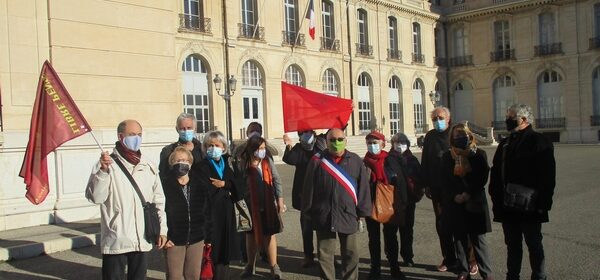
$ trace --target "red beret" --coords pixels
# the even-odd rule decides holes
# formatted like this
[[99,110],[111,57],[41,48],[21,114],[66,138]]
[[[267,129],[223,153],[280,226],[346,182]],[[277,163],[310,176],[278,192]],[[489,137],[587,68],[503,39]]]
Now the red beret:
[[365,138],[365,139],[369,139],[369,138],[373,139],[377,139],[380,140],[385,141],[385,136],[381,133],[377,131],[371,131]]

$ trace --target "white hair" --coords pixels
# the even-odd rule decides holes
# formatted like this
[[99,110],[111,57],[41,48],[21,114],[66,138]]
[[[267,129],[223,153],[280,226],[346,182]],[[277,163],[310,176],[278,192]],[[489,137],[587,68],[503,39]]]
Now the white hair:
[[450,110],[447,107],[443,106],[438,106],[433,109],[430,114],[430,119],[434,119],[433,118],[436,112],[440,110],[444,112],[447,116],[449,119],[451,116]]
[[177,117],[176,122],[176,126],[179,127],[179,126],[184,119],[191,119],[193,122],[194,127],[196,127],[196,118],[194,114],[187,113],[183,112]]
[[223,133],[219,131],[208,131],[204,136],[202,145],[202,149],[204,153],[206,153],[208,149],[208,147],[213,139],[217,139],[219,141],[223,144],[223,151],[225,154],[228,150],[228,147],[226,138],[225,138]]
[[533,111],[531,107],[525,104],[515,104],[511,106],[508,109],[509,112],[515,113],[516,117],[519,118],[525,118],[529,124],[533,124],[534,120],[535,122]]

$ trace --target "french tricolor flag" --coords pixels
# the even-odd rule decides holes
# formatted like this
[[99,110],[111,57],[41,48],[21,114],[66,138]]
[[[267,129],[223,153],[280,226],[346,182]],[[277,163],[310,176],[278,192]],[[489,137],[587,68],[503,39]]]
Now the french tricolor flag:
[[314,7],[313,2],[313,0],[310,0],[309,3],[309,7],[307,11],[306,17],[309,21],[309,34],[313,41],[315,38],[315,27],[316,23]]

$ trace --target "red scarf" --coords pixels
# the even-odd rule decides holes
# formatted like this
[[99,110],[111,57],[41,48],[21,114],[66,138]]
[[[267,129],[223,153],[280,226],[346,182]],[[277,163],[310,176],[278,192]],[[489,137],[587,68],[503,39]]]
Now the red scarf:
[[135,165],[139,164],[141,156],[141,151],[139,150],[135,152],[128,149],[119,141],[117,141],[116,144],[116,149],[122,157],[130,163],[134,165]]
[[[258,168],[252,167],[253,166],[248,167],[249,174],[248,179],[249,192],[250,192],[251,207],[250,207],[253,225],[252,231],[257,245],[262,246],[263,242],[263,222],[269,225],[278,222],[277,213],[277,207],[273,204],[270,203],[275,201],[273,186],[273,181],[271,167],[267,158],[260,161],[262,173],[262,179],[265,186],[265,192],[261,194],[258,191]],[[265,221],[261,220],[259,200],[259,195],[264,196],[264,201]]]
[[371,182],[382,182],[388,185],[388,180],[384,170],[384,162],[387,156],[388,156],[388,152],[382,151],[377,155],[367,152],[363,160],[366,166],[371,169]]

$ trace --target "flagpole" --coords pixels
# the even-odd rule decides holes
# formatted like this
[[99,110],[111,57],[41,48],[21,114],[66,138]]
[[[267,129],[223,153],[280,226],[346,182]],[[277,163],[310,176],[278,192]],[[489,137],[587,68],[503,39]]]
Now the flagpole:
[[[306,19],[306,15],[308,10],[308,8],[310,4],[310,0],[308,0],[307,4],[305,8],[305,10],[302,17],[300,24],[297,31],[296,37],[294,41],[294,43],[291,47],[293,52],[295,46],[299,37],[300,33],[300,32],[302,29],[302,25],[305,19]],[[314,7],[313,8],[314,10]]]
[[91,131],[89,131],[91,135],[95,141],[102,153],[103,152],[105,151],[102,145],[98,140],[94,134],[93,131],[89,130]]

